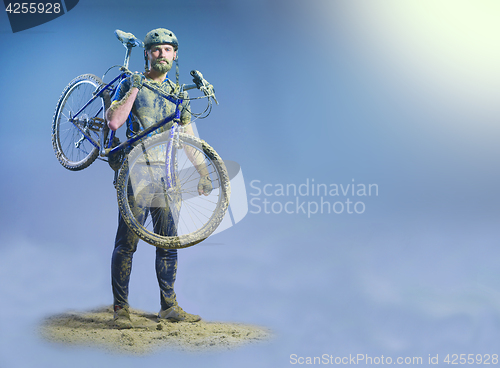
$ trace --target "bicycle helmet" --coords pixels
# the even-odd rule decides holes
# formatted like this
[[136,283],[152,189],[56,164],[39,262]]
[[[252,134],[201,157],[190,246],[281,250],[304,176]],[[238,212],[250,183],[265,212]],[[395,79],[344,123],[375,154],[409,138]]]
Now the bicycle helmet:
[[144,40],[144,47],[147,51],[151,46],[158,44],[169,44],[173,46],[176,52],[178,48],[178,41],[174,33],[167,29],[162,28],[158,28],[148,32]]
[[[145,68],[146,72],[149,70],[148,59],[146,51],[150,49],[151,46],[159,44],[169,44],[173,46],[175,51],[179,50],[178,49],[178,42],[177,38],[173,32],[167,29],[163,28],[157,28],[147,33],[144,40],[144,47],[145,51],[144,55],[145,61]],[[174,60],[176,64],[176,84],[179,85],[179,75],[178,56]]]

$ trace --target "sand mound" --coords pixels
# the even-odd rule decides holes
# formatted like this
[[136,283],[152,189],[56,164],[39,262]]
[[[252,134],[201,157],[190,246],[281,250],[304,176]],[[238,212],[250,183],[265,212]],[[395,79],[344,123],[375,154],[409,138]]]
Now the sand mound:
[[229,349],[269,339],[271,335],[270,331],[264,328],[248,325],[233,323],[210,322],[202,321],[194,323],[181,322],[173,323],[164,321],[158,322],[156,314],[130,309],[131,319],[134,325],[134,329],[117,329],[113,322],[113,312],[112,307],[105,307],[85,312],[70,312],[46,318],[40,327],[40,332],[43,337],[54,342],[72,345],[92,346],[114,352],[134,354],[146,354],[161,349],[172,349],[196,352],[197,351],[208,351]]

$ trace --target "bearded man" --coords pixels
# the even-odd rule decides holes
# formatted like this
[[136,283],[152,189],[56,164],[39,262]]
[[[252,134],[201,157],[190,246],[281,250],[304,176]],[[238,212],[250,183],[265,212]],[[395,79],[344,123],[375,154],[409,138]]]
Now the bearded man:
[[[174,91],[176,84],[171,81],[167,75],[177,57],[178,41],[174,33],[166,29],[160,28],[148,32],[144,40],[146,71],[142,74],[136,73],[121,82],[106,115],[109,127],[114,131],[126,123],[127,129],[127,137],[131,137],[171,115],[175,109],[175,105],[147,88],[142,88],[144,80],[169,94]],[[136,250],[139,239],[128,227],[119,213],[119,221],[112,258],[112,286],[114,301],[114,318],[116,326],[120,328],[133,328],[130,317],[128,300],[129,284],[133,255]],[[160,291],[160,301],[161,307],[158,318],[174,321],[196,322],[202,319],[198,316],[187,313],[177,304],[174,288],[177,268],[177,249],[165,249],[156,247],[156,270]],[[190,122],[189,101],[185,99],[182,107],[180,124],[184,126],[184,133],[193,134]],[[172,127],[170,123],[157,130],[153,134],[158,134]],[[202,177],[200,182],[209,180]],[[144,212],[144,219],[149,213]]]

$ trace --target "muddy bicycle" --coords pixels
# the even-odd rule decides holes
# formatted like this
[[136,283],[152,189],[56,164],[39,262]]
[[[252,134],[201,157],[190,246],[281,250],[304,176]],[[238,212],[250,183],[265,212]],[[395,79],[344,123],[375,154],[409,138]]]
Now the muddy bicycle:
[[[217,103],[213,87],[199,71],[191,71],[194,84],[178,84],[170,95],[145,80],[142,85],[175,105],[174,112],[163,120],[145,129],[123,142],[119,142],[105,121],[105,113],[122,80],[134,74],[128,68],[132,47],[142,46],[142,42],[131,34],[118,30],[114,33],[126,48],[125,63],[109,68],[104,75],[114,68],[119,68],[119,74],[108,83],[103,83],[99,77],[91,74],[81,75],[71,81],[63,91],[55,110],[52,127],[52,141],[54,152],[61,165],[70,170],[77,171],[88,167],[97,159],[105,161],[112,159],[119,164],[115,169],[115,182],[120,213],[131,230],[146,242],[158,247],[175,249],[188,247],[197,244],[212,234],[223,220],[229,204],[230,190],[230,181],[224,162],[208,143],[192,135],[184,133],[180,121],[182,102],[186,100],[206,98],[208,102],[206,111],[210,112],[212,101]],[[201,171],[212,183],[211,192],[201,194],[197,189]],[[190,99],[185,91],[198,88],[204,95]]]

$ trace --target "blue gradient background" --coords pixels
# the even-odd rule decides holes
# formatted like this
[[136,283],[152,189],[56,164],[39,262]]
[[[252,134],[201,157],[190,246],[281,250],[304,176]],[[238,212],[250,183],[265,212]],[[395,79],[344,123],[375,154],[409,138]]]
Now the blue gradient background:
[[[69,13],[51,22],[12,35],[6,14],[0,14],[1,125],[2,129],[0,200],[0,367],[135,367],[140,366],[290,367],[290,355],[306,356],[363,354],[396,357],[439,355],[441,365],[446,354],[497,354],[500,335],[499,205],[500,61],[500,7],[496,1],[401,1],[254,0],[124,1],[120,2],[83,0]],[[118,28],[142,37],[156,26],[170,28],[179,36],[181,81],[188,82],[188,71],[197,68],[215,85],[220,102],[208,119],[197,124],[200,133],[223,157],[241,164],[250,200],[257,192],[248,185],[253,179],[265,184],[301,184],[313,179],[318,183],[377,183],[380,195],[362,198],[367,208],[364,214],[249,214],[238,224],[201,245],[181,251],[177,287],[180,305],[210,321],[229,321],[264,325],[275,332],[273,341],[224,352],[193,354],[164,350],[142,357],[111,354],[90,348],[58,346],[39,339],[35,329],[45,317],[70,310],[84,310],[112,303],[109,266],[117,219],[117,208],[111,170],[101,161],[78,173],[60,167],[50,145],[51,118],[62,89],[78,74],[91,73],[101,76],[109,66],[123,62],[124,49],[112,34]],[[159,307],[153,247],[142,243],[134,261],[130,300],[133,307],[155,312]],[[143,70],[143,59],[137,51],[132,56],[131,69]],[[289,198],[269,197],[270,201],[284,201]]]

